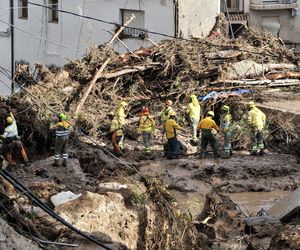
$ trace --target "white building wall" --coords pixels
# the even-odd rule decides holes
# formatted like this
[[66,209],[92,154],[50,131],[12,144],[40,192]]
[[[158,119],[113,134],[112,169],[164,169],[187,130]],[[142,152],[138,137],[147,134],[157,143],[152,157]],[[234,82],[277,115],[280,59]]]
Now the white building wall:
[[[82,56],[89,46],[102,44],[108,41],[112,35],[103,30],[107,30],[113,32],[117,29],[115,26],[66,14],[59,13],[59,23],[48,23],[48,9],[35,6],[29,4],[28,20],[18,19],[18,13],[15,11],[15,25],[34,34],[36,37],[17,30],[15,32],[16,41],[15,44],[15,59],[29,61],[31,68],[36,61],[45,64],[54,64],[58,66],[62,66],[70,59]],[[145,28],[149,30],[164,33],[170,35],[174,35],[174,15],[173,0],[154,0],[148,1],[126,0],[59,0],[60,9],[69,11],[89,16],[116,23],[121,23],[121,9],[145,10]],[[150,42],[143,42],[141,39],[136,38],[132,39],[123,39],[123,42],[131,49],[136,49],[142,46],[150,46]],[[161,36],[149,34],[150,39],[155,42],[166,38]],[[57,43],[62,44],[68,48],[56,45],[50,42],[38,39],[39,35]],[[125,49],[116,41],[113,46],[119,51],[124,53]],[[33,2],[41,4],[41,0],[30,0]],[[18,1],[15,1],[16,6]]]
[[[250,5],[250,19],[249,23],[250,27],[254,28],[260,31],[266,31],[274,34],[272,35],[279,36],[283,40],[288,42],[295,43],[297,49],[300,50],[300,14],[293,16],[292,13],[292,9],[267,9],[268,5],[265,5],[266,8],[261,10],[251,9]],[[261,4],[263,1],[254,1],[252,0],[251,4]],[[299,6],[299,0],[298,1],[297,1]]]
[[210,0],[209,2],[206,0],[186,0],[182,1],[179,1],[179,35],[186,37],[203,37],[207,36],[215,24],[217,15],[221,14],[220,13],[220,0]]
[[[0,23],[0,66],[10,71],[11,71],[11,43],[10,26],[1,22]],[[2,1],[4,0],[0,1],[0,20],[4,21],[8,23],[10,22],[10,16],[9,1]],[[4,85],[4,83],[10,87],[11,85],[11,81],[5,76],[1,73],[0,74],[0,96],[4,96],[10,94],[10,89]]]

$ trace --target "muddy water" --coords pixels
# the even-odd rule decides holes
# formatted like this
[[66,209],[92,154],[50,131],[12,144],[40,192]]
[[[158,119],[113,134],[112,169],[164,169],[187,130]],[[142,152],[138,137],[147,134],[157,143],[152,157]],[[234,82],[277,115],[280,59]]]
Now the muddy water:
[[260,158],[260,161],[254,161],[252,156],[238,155],[226,161],[215,161],[207,159],[201,161],[192,158],[173,160],[160,159],[156,161],[144,161],[139,171],[144,175],[161,178],[168,187],[169,191],[176,199],[179,206],[186,212],[190,213],[194,218],[202,212],[206,198],[206,194],[214,187],[220,191],[231,197],[232,200],[240,206],[245,215],[255,215],[263,207],[266,211],[273,205],[276,200],[280,199],[288,193],[288,191],[281,191],[299,183],[300,177],[300,169],[295,164],[293,156],[272,154]]
[[266,192],[252,192],[234,193],[226,194],[236,203],[237,203],[245,215],[256,215],[259,210],[263,208],[267,211],[271,208],[276,201],[281,199],[289,193],[289,191],[277,190],[276,191]]

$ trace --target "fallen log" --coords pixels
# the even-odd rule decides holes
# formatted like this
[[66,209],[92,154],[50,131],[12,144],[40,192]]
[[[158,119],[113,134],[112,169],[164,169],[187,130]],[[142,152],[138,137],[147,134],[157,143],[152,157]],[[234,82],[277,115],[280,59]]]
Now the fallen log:
[[97,69],[97,71],[90,83],[85,93],[79,103],[75,111],[75,116],[80,111],[86,100],[92,89],[95,85],[96,81],[101,77],[103,71],[111,59],[109,57],[102,65],[98,71]]
[[274,80],[286,78],[300,78],[300,72],[296,71],[297,72],[293,71],[284,71],[286,72],[282,72],[270,73],[265,76],[267,79]]
[[153,63],[146,65],[137,65],[127,69],[128,68],[123,69],[123,70],[111,73],[107,73],[102,75],[103,78],[108,79],[109,79],[121,76],[127,74],[131,73],[144,71],[153,68],[155,66],[160,65],[160,63],[156,62],[158,63]]

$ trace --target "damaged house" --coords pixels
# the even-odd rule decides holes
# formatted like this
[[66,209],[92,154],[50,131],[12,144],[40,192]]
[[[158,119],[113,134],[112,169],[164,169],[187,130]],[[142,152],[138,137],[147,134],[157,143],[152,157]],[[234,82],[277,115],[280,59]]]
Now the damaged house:
[[[174,37],[205,37],[215,24],[216,17],[220,11],[220,0],[211,0],[208,6],[207,1],[191,0],[180,1],[176,0],[153,0],[149,1],[131,0],[126,1],[118,0],[47,0],[43,1],[35,0],[28,1],[24,0],[0,1],[0,32],[1,62],[0,66],[7,70],[8,77],[0,74],[0,79],[10,85],[9,76],[12,76],[18,63],[26,61],[32,70],[36,62],[51,65],[62,66],[70,59],[82,56],[89,46],[107,43],[118,28],[118,24],[124,24],[132,14],[136,16],[123,31],[119,40],[115,40],[113,46],[116,51],[123,52],[127,51],[122,42],[131,50],[141,47],[153,46],[156,42]],[[1,95],[9,94],[8,88],[1,86]]]
[[280,37],[285,43],[290,45],[300,51],[300,25],[299,4],[299,0],[251,0],[250,5],[250,26],[260,31],[265,31],[271,33],[275,37]]

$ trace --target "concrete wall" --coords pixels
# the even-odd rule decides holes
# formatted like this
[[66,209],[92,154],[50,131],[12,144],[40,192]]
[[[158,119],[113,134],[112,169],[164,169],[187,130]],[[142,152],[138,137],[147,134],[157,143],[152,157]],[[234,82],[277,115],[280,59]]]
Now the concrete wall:
[[210,0],[209,2],[206,0],[185,0],[183,1],[179,1],[179,35],[185,37],[203,37],[207,36],[215,24],[216,18],[220,13],[220,0]]
[[250,0],[244,0],[244,13],[249,13],[250,9]]
[[[10,26],[1,22],[0,23],[0,66],[10,71],[11,69],[11,43]],[[2,20],[9,23],[10,22],[10,18],[9,1],[0,1],[0,20]],[[10,94],[10,89],[3,84],[3,82],[9,86],[10,88],[11,82],[6,76],[4,76],[1,72],[0,75],[0,95],[3,96]]]
[[279,37],[285,41],[288,41],[294,43],[300,44],[300,15],[294,16],[294,18],[291,14],[293,9],[270,10],[252,10],[250,6],[250,16],[249,25],[254,28],[260,31],[264,31],[263,24],[270,20],[269,28],[268,31],[276,30],[277,26],[279,27]]
[[[15,48],[16,60],[26,60],[30,63],[31,68],[35,62],[47,64],[54,64],[62,67],[67,61],[67,60],[82,56],[89,46],[102,44],[108,41],[111,35],[104,30],[114,32],[116,28],[115,26],[73,16],[67,14],[59,13],[59,23],[54,23],[48,22],[48,10],[44,8],[29,5],[29,16],[28,20],[18,19],[18,13],[15,11],[16,26],[28,31],[36,36],[29,35],[21,31],[16,31],[15,35],[16,39],[16,43]],[[59,3],[61,9],[117,23],[121,23],[121,9],[145,10],[145,27],[146,29],[171,35],[174,35],[174,9],[172,0],[154,0],[148,1],[126,0],[60,0]],[[150,42],[143,42],[141,39],[136,38],[132,39],[122,39],[130,49],[136,49],[142,46],[150,46]],[[149,37],[156,42],[166,38],[165,37],[149,34]],[[41,36],[59,44],[63,44],[65,47],[60,46],[38,38],[37,37]],[[119,43],[115,42],[114,47],[121,52],[126,51]],[[41,0],[32,0],[32,2],[41,3]]]

